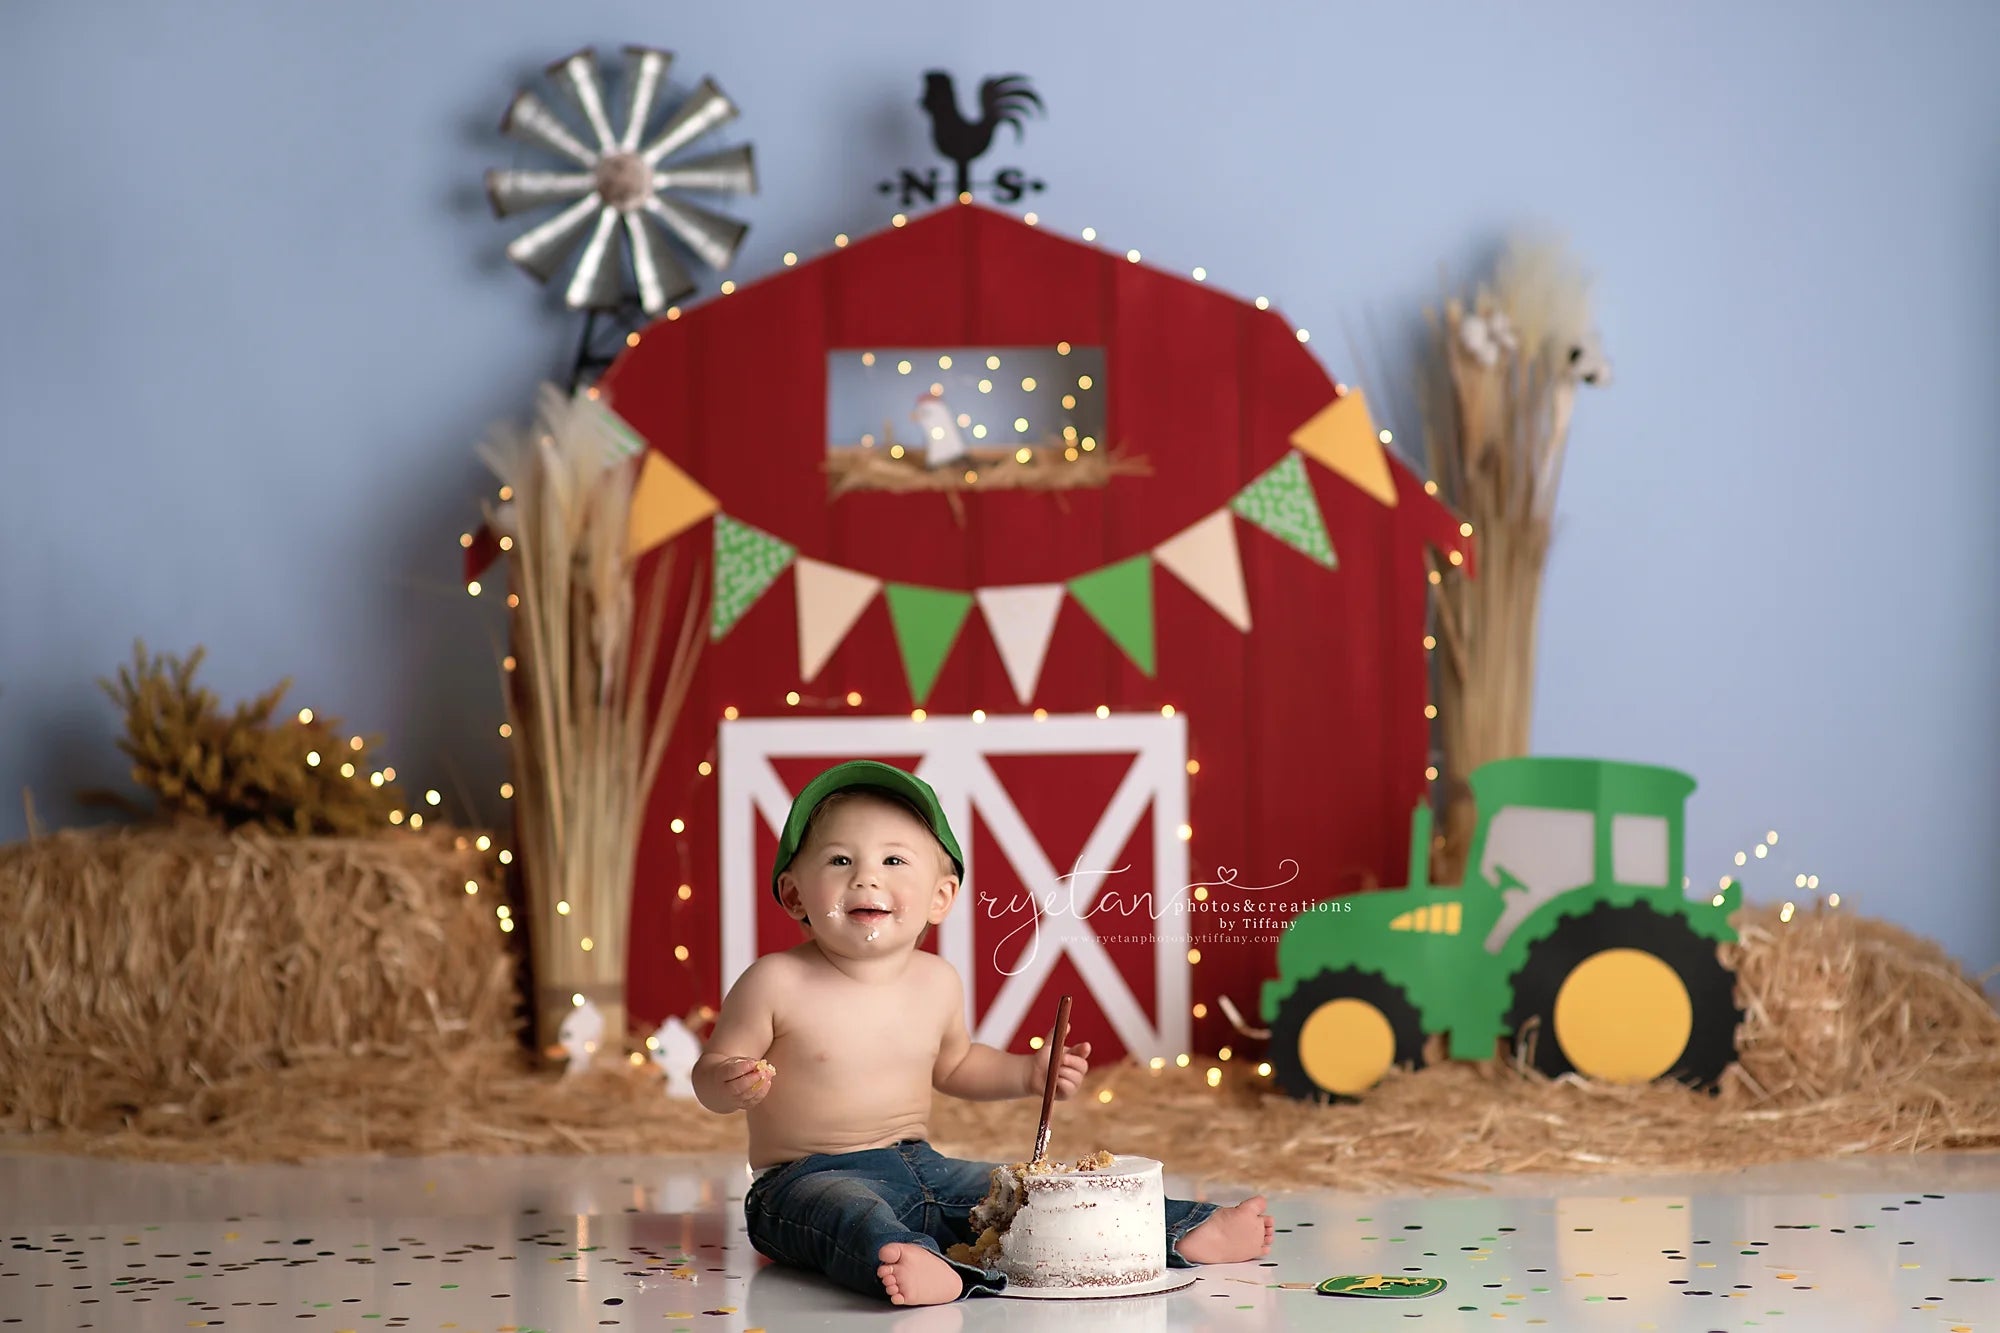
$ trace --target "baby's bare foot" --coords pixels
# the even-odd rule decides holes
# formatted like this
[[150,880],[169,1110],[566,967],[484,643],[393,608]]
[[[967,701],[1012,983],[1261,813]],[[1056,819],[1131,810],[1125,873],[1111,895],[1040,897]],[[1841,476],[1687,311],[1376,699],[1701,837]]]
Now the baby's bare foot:
[[1266,1214],[1267,1199],[1258,1194],[1232,1207],[1218,1209],[1199,1225],[1182,1237],[1177,1248],[1182,1257],[1195,1264],[1234,1263],[1258,1258],[1270,1252],[1275,1221]]
[[964,1290],[962,1277],[941,1256],[924,1247],[908,1243],[888,1243],[879,1252],[878,1275],[890,1300],[898,1305],[937,1305],[957,1300]]

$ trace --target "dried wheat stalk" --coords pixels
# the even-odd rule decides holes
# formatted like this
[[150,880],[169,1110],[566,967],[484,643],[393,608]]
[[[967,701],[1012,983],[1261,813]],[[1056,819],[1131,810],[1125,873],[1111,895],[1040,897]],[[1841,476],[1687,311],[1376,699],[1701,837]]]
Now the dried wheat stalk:
[[643,617],[634,625],[638,563],[629,552],[628,531],[636,462],[624,455],[604,409],[586,397],[573,398],[543,384],[532,425],[498,427],[479,450],[508,497],[488,509],[488,522],[503,538],[510,585],[518,597],[507,698],[514,772],[514,797],[534,970],[538,1039],[550,1044],[573,995],[585,995],[603,1012],[611,1041],[625,1034],[626,944],[636,852],[648,794],[693,676],[702,643],[701,579],[694,580],[663,681],[656,678],[673,564],[669,558],[654,563]]
[[1503,252],[1490,283],[1481,284],[1469,299],[1453,295],[1427,314],[1431,341],[1418,386],[1428,463],[1442,500],[1472,523],[1478,554],[1476,580],[1445,568],[1434,604],[1440,645],[1439,732],[1447,772],[1444,853],[1435,871],[1441,882],[1457,882],[1473,815],[1464,779],[1482,763],[1527,752],[1530,739],[1539,601],[1575,395],[1580,385],[1609,379],[1591,330],[1587,280],[1558,242],[1523,238]]

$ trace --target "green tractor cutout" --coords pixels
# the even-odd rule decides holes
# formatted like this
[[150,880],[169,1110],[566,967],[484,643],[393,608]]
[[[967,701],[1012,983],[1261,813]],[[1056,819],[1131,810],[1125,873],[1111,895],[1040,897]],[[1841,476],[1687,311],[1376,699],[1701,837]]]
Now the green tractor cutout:
[[1432,812],[1420,802],[1412,818],[1410,887],[1339,898],[1342,910],[1309,910],[1293,919],[1277,946],[1278,979],[1264,983],[1261,999],[1275,1081],[1291,1096],[1310,1099],[1359,1096],[1396,1066],[1421,1067],[1428,1037],[1444,1033],[1450,1059],[1488,1059],[1504,1036],[1529,1063],[1551,1077],[1571,1072],[1611,1083],[1638,1084],[1664,1077],[1710,1086],[1735,1057],[1735,977],[1719,960],[1717,945],[1737,939],[1728,919],[1741,899],[1737,883],[1698,901],[1684,896],[1684,810],[1695,780],[1671,769],[1609,761],[1524,756],[1485,764],[1469,778],[1478,816],[1462,886],[1432,886],[1427,881]]

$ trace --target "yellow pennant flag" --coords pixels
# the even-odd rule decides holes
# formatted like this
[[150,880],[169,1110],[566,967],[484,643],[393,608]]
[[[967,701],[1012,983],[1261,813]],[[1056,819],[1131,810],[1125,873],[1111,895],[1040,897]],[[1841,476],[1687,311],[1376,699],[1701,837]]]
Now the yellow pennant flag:
[[1290,438],[1290,443],[1383,504],[1395,508],[1398,498],[1387,458],[1361,391],[1351,388],[1299,427]]
[[633,492],[628,527],[628,553],[635,558],[668,541],[717,511],[719,503],[688,474],[655,451],[646,451]]

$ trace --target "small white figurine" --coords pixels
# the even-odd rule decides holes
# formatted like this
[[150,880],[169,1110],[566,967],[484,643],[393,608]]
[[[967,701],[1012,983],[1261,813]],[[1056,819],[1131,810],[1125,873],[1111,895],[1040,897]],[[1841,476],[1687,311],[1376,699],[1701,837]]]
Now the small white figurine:
[[558,1036],[561,1053],[569,1058],[564,1077],[579,1074],[587,1070],[598,1050],[604,1034],[605,1022],[603,1014],[593,1003],[586,1000],[573,1007],[560,1026]]
[[926,394],[918,399],[912,418],[920,426],[922,442],[926,450],[926,463],[930,468],[958,462],[966,455],[967,447],[952,411],[939,394]]
[[680,1018],[669,1016],[646,1042],[650,1060],[665,1076],[666,1096],[691,1100],[695,1095],[691,1080],[692,1070],[701,1053],[702,1044]]

